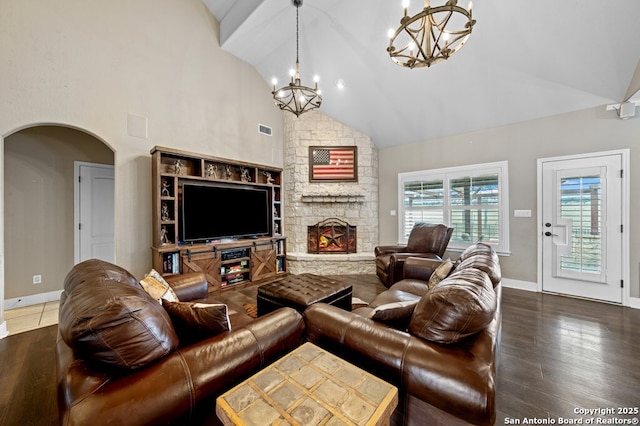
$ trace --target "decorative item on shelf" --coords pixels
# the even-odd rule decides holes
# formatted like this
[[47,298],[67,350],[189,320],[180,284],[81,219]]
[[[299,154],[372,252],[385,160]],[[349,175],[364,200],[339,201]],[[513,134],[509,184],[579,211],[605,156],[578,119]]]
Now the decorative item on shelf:
[[275,223],[274,224],[274,234],[280,234],[279,224],[277,222]]
[[447,0],[444,5],[432,7],[429,0],[424,0],[424,7],[420,12],[413,16],[408,15],[409,0],[403,0],[404,15],[400,21],[400,25],[395,31],[391,29],[388,33],[390,40],[387,50],[392,60],[397,64],[410,68],[427,67],[447,59],[465,44],[476,22],[472,17],[472,6],[471,1],[467,9],[457,5],[457,0]]
[[266,183],[269,184],[273,184],[274,182],[274,180],[271,173],[267,171],[264,171],[263,173],[266,177]]
[[282,110],[286,110],[298,116],[308,111],[319,108],[322,101],[321,92],[318,88],[318,77],[314,76],[315,88],[306,87],[301,84],[299,58],[299,8],[303,2],[302,0],[292,0],[292,4],[296,7],[296,61],[295,70],[290,70],[291,81],[288,85],[276,90],[277,79],[272,79],[273,89],[272,93],[275,104]]
[[280,211],[276,208],[275,207],[273,211],[274,217],[278,217],[280,216],[279,212]]
[[162,181],[161,196],[165,196],[169,197],[170,195],[170,184],[167,180],[163,179]]
[[179,175],[183,173],[184,169],[184,164],[180,159],[176,159],[174,163],[174,173]]
[[227,180],[230,180],[232,176],[231,166],[230,165],[226,165],[225,168],[225,176]]
[[166,203],[162,203],[161,212],[161,219],[162,221],[166,221],[170,220],[169,209],[167,204]]
[[250,180],[249,170],[248,169],[244,167],[240,167],[241,173],[241,181],[244,182],[249,182]]
[[170,244],[171,242],[169,238],[168,232],[167,228],[163,226],[161,229],[160,234],[160,240],[161,244]]
[[206,176],[210,178],[217,178],[217,165],[210,163],[208,163],[206,169]]

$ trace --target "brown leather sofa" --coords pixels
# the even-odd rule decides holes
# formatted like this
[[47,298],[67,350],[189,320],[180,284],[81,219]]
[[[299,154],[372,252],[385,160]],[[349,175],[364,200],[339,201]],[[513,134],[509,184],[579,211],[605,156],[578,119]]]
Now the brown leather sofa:
[[304,312],[308,339],[399,387],[400,402],[392,418],[392,424],[417,425],[456,425],[460,424],[493,425],[496,415],[495,396],[495,378],[497,366],[501,324],[501,274],[497,254],[487,245],[478,242],[463,252],[450,273],[443,273],[450,265],[439,268],[443,261],[411,257],[405,261],[404,278],[379,295],[366,307],[349,312],[322,303],[313,305]]
[[[186,346],[182,345],[165,308],[145,292],[135,278],[122,268],[102,261],[92,260],[77,264],[66,277],[60,306],[57,356],[58,400],[61,425],[82,425],[219,424],[215,414],[215,398],[248,377],[300,345],[305,339],[305,325],[302,316],[293,309],[283,308],[255,320],[242,313],[230,313],[231,330]],[[207,299],[206,281],[201,274],[174,277],[173,287],[180,300]]]
[[374,247],[374,253],[376,257],[376,273],[383,284],[387,287],[402,279],[404,263],[405,259],[409,257],[422,257],[440,260],[445,252],[452,235],[453,229],[441,224],[416,223],[410,234],[406,245],[383,245]]

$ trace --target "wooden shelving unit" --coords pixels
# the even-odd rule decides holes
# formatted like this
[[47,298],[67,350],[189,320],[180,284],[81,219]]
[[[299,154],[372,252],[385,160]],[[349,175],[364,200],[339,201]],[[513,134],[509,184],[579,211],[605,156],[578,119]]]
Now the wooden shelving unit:
[[[256,282],[273,278],[286,274],[286,240],[282,235],[282,169],[261,165],[225,159],[156,146],[152,149],[153,231],[152,255],[154,269],[165,275],[195,271],[203,271],[207,276],[210,291],[215,291],[241,283]],[[181,185],[186,182],[194,183],[219,182],[229,184],[268,188],[272,203],[273,215],[271,236],[230,241],[215,241],[199,244],[182,244],[179,240]]]

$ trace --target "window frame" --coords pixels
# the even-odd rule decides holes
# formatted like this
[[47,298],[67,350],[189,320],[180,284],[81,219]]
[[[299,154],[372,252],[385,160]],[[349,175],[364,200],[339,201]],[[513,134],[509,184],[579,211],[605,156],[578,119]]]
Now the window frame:
[[[498,182],[498,207],[499,235],[498,244],[487,241],[485,242],[491,245],[499,255],[510,255],[509,220],[508,160],[488,163],[442,168],[400,173],[398,175],[398,235],[400,244],[406,244],[408,239],[404,236],[405,222],[404,188],[406,182],[419,180],[430,181],[443,180],[443,204],[442,208],[443,222],[446,226],[451,226],[451,212],[454,207],[459,209],[460,206],[452,206],[451,201],[450,182],[455,179],[493,174],[497,174]],[[461,251],[476,241],[471,241],[467,243],[451,241],[447,250],[456,252]],[[433,210],[441,211],[435,207]]]

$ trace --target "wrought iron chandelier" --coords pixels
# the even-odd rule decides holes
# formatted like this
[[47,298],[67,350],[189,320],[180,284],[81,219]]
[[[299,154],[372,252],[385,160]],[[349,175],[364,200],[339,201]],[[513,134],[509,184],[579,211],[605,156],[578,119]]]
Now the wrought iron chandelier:
[[471,1],[467,9],[457,5],[457,0],[449,0],[442,6],[430,7],[430,0],[424,0],[424,7],[422,11],[413,16],[408,15],[409,0],[403,0],[404,15],[401,19],[399,28],[394,31],[389,29],[390,44],[387,50],[392,60],[396,63],[408,68],[427,67],[447,59],[462,47],[467,40],[476,21],[472,17],[472,6]]
[[322,101],[321,92],[318,88],[318,76],[314,77],[315,88],[306,87],[301,84],[299,58],[299,8],[302,4],[303,0],[292,0],[293,5],[296,7],[296,59],[295,70],[290,70],[291,81],[288,85],[276,90],[277,79],[272,79],[273,88],[272,92],[275,104],[282,110],[290,111],[297,116],[320,107]]

